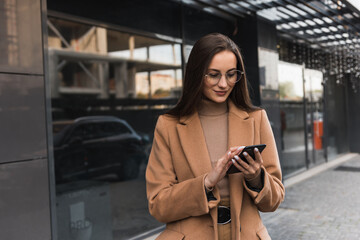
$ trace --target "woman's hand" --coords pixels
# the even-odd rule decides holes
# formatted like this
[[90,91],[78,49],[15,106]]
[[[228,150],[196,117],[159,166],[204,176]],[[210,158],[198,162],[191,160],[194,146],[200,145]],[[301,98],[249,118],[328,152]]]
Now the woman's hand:
[[235,161],[234,159],[233,163],[244,175],[245,180],[252,183],[251,185],[255,186],[261,184],[261,180],[260,175],[261,171],[261,167],[263,164],[263,160],[261,155],[258,149],[256,147],[254,150],[255,158],[255,160],[248,154],[244,151],[243,156],[247,159],[248,163],[242,160],[238,156],[234,156]]
[[241,147],[231,147],[223,157],[218,160],[213,168],[208,174],[205,178],[204,183],[206,188],[208,189],[212,189],[226,174],[226,172],[233,163],[232,164],[232,159],[243,150],[244,146],[239,146]]

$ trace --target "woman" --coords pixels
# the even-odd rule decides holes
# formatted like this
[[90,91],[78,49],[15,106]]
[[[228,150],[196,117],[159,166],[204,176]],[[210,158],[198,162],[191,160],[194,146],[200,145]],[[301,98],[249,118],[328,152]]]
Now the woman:
[[[150,213],[159,221],[166,223],[166,228],[157,239],[234,239],[271,239],[260,218],[259,211],[267,212],[274,211],[284,199],[284,188],[281,182],[281,173],[277,151],[272,131],[265,111],[252,105],[248,94],[247,83],[242,57],[236,44],[226,36],[217,33],[207,35],[198,40],[191,51],[186,69],[182,96],[176,106],[166,114],[159,117],[155,130],[154,140],[146,172],[147,192]],[[248,164],[237,156],[246,145],[266,144],[267,146],[263,152],[255,151],[255,160],[246,154]],[[231,174],[225,174],[232,164],[241,172]]]

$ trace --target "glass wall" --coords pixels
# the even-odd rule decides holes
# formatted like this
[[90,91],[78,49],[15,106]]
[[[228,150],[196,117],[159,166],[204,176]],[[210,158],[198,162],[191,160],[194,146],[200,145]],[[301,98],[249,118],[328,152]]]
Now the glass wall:
[[306,69],[304,73],[305,81],[306,114],[307,137],[308,147],[308,158],[310,164],[317,164],[325,162],[326,156],[325,150],[324,135],[324,123],[323,118],[324,112],[323,95],[324,97],[323,84],[323,76],[322,72],[316,70]]
[[265,109],[267,113],[272,129],[276,143],[280,159],[280,161],[282,160],[281,151],[280,152],[281,146],[281,129],[280,131],[281,126],[279,106],[279,92],[278,71],[279,57],[277,51],[266,48],[258,47],[259,65],[259,71],[261,99],[261,107]]
[[325,122],[326,120],[325,129],[326,129],[327,151],[329,160],[336,158],[339,154],[344,153],[349,151],[349,147],[347,127],[346,101],[345,86],[338,81],[337,80],[335,75],[330,75],[326,82],[326,89],[325,93],[326,103]]
[[279,79],[281,131],[282,167],[283,167],[284,175],[288,175],[311,166],[325,162],[326,158],[326,147],[324,131],[324,100],[323,75],[320,71],[309,69],[305,69],[303,66],[280,61],[279,64]]
[[49,60],[51,89],[52,93],[53,142],[55,163],[58,239],[126,239],[163,225],[149,215],[147,204],[144,174],[151,145],[153,131],[157,116],[176,103],[182,84],[180,44],[162,40],[49,17]]
[[283,173],[285,176],[300,169],[304,169],[306,166],[305,157],[306,159],[305,145],[304,112],[303,89],[303,76],[302,67],[298,65],[279,61],[278,70],[279,82],[280,104],[281,134],[282,163]]

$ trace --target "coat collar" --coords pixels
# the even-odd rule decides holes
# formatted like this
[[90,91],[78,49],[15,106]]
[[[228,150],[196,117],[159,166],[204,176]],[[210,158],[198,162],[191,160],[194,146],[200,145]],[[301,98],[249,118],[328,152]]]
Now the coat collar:
[[[189,116],[181,118],[177,125],[177,129],[182,147],[189,165],[195,177],[208,173],[212,167],[203,132],[198,112],[196,112]],[[232,146],[251,145],[254,140],[254,119],[250,117],[248,113],[236,107],[230,99],[228,102],[229,111],[228,120],[228,147]]]

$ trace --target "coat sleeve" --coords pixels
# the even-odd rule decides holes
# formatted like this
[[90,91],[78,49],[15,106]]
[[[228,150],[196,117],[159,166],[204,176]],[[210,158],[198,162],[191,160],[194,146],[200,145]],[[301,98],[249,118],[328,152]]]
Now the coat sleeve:
[[260,144],[266,144],[267,146],[261,154],[264,162],[263,166],[264,178],[263,187],[260,192],[252,191],[254,190],[249,189],[247,185],[244,180],[244,187],[253,199],[255,204],[260,211],[265,212],[271,212],[276,210],[280,204],[284,199],[285,191],[284,187],[281,181],[282,177],[279,159],[277,150],[276,145],[273,134],[266,112],[263,110],[261,110],[260,137]]
[[173,161],[169,144],[170,140],[168,135],[168,131],[164,117],[160,116],[155,129],[154,139],[146,171],[146,183],[149,211],[152,216],[161,222],[170,222],[186,218],[192,216],[199,216],[208,213],[210,208],[215,207],[218,201],[207,201],[204,185],[204,181],[205,175],[179,182],[174,168]]

